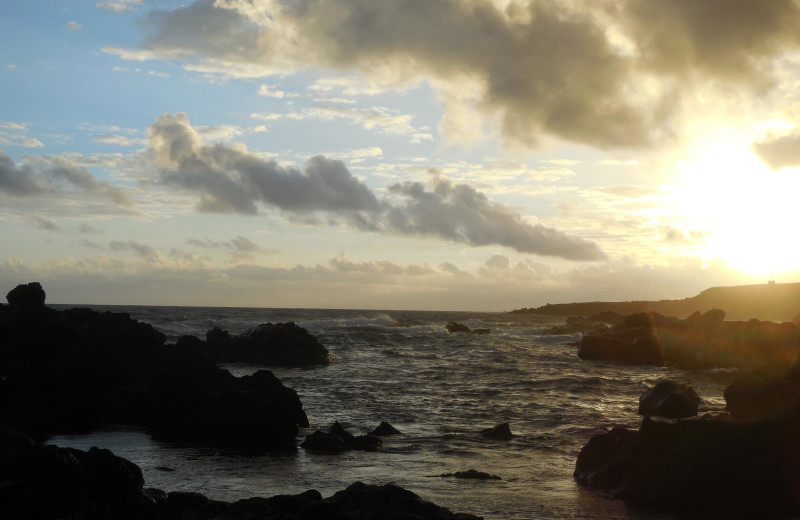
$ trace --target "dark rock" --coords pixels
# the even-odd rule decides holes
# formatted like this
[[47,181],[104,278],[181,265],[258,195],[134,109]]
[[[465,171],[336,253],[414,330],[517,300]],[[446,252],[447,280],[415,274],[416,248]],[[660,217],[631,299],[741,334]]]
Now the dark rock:
[[337,420],[331,427],[329,433],[317,431],[306,437],[305,441],[300,446],[311,451],[317,451],[331,453],[337,453],[349,450],[376,451],[380,449],[382,445],[381,439],[372,435],[366,435],[356,436],[346,431]]
[[[5,423],[41,440],[57,433],[87,432],[104,425],[123,424],[146,428],[155,436],[174,441],[211,444],[248,452],[296,449],[297,426],[307,426],[308,421],[296,392],[286,387],[269,371],[260,371],[249,377],[238,378],[215,366],[214,360],[202,354],[205,342],[193,337],[183,337],[175,346],[166,346],[163,334],[123,313],[101,312],[79,308],[57,311],[49,309],[34,321],[0,305],[0,416]],[[17,295],[10,299],[18,305]]]
[[[296,325],[292,322],[275,324],[267,323],[261,325],[255,329],[232,338],[229,347],[218,349],[221,361],[227,361],[242,362],[272,366],[295,367],[305,367],[328,364],[330,360],[329,352],[316,338],[305,329]],[[215,332],[215,345],[225,345],[224,336]]]
[[27,284],[21,284],[8,292],[6,298],[13,313],[19,316],[28,315],[40,315],[45,309],[45,304],[46,294],[39,282],[32,282]]
[[377,427],[369,433],[369,435],[376,436],[384,436],[397,435],[402,433],[393,426],[387,422],[381,422],[378,427]]
[[491,334],[491,330],[487,328],[477,328],[471,330],[471,333],[477,335],[486,335]]
[[634,450],[637,446],[638,432],[619,427],[615,427],[607,433],[592,437],[589,441],[581,450],[578,456],[573,476],[578,483],[606,491],[620,489],[632,460]]
[[440,475],[440,477],[451,477],[463,479],[491,480],[502,480],[501,477],[484,472],[478,471],[474,469],[470,469],[466,471],[461,471],[453,473],[445,473]]
[[485,429],[481,431],[481,435],[487,438],[498,440],[509,440],[513,438],[509,423],[503,423],[495,426],[491,428]]
[[349,449],[344,439],[336,433],[330,432],[326,433],[318,430],[306,436],[305,440],[299,445],[306,450],[327,453],[341,453]]
[[469,333],[472,331],[468,327],[460,323],[456,322],[449,322],[445,327],[448,333],[456,333],[460,332]]
[[702,315],[695,314],[684,320],[662,316],[651,312],[635,314],[626,317],[623,322],[608,329],[584,334],[578,350],[579,358],[633,364],[666,365],[692,369],[704,369],[726,367],[745,368],[762,372],[785,367],[800,357],[800,333],[795,325],[788,323],[775,323],[752,320],[745,322],[724,321],[724,311],[713,309]]
[[696,392],[689,386],[666,380],[658,382],[655,386],[647,390],[640,396],[638,414],[643,415],[670,418],[683,418],[697,415],[700,399]]

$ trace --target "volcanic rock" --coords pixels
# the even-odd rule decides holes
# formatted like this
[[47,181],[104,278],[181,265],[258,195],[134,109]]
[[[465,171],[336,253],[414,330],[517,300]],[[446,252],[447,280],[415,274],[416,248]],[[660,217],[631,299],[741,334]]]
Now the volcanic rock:
[[669,418],[683,418],[697,415],[700,398],[691,387],[668,380],[662,380],[642,394],[639,399],[639,406],[638,411],[639,415],[654,416]]

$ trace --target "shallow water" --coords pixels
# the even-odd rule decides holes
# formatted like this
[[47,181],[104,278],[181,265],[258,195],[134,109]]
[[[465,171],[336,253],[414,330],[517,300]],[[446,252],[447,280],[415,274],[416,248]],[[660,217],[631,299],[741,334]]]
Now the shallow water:
[[[80,448],[105,447],[141,466],[148,486],[169,490],[193,490],[221,500],[299,492],[315,487],[326,497],[354,482],[379,483],[393,482],[452,510],[473,513],[489,519],[545,519],[568,518],[649,519],[672,517],[640,509],[576,485],[571,476],[578,452],[591,436],[617,425],[639,427],[638,395],[657,380],[664,377],[691,384],[704,400],[701,410],[720,410],[724,405],[721,392],[734,375],[728,371],[689,372],[659,367],[634,367],[581,361],[570,343],[580,336],[544,336],[540,334],[557,321],[548,317],[482,313],[162,307],[95,307],[101,310],[123,311],[160,329],[173,340],[183,334],[202,335],[215,325],[237,334],[264,322],[294,321],[309,330],[334,354],[332,365],[310,369],[271,369],[284,383],[298,391],[313,428],[325,428],[337,419],[354,434],[361,434],[387,420],[403,432],[402,436],[386,437],[381,452],[350,452],[338,455],[306,453],[302,448],[291,454],[243,457],[199,447],[180,447],[154,441],[142,432],[112,431],[80,436],[58,436],[52,443]],[[515,436],[511,441],[491,441],[480,436],[480,430],[508,421]],[[503,480],[477,481],[435,476],[473,468],[501,476]],[[491,335],[447,334],[444,327],[449,320],[493,330]],[[246,375],[260,368],[248,365],[227,365],[234,375]]]

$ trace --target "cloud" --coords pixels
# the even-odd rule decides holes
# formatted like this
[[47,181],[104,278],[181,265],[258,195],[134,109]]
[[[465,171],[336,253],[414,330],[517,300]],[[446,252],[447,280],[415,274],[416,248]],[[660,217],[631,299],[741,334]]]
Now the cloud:
[[273,254],[279,252],[276,250],[266,250],[248,238],[239,235],[228,241],[216,241],[209,239],[199,240],[201,239],[190,239],[186,240],[187,244],[205,249],[223,249],[230,253],[235,260],[249,259],[254,257],[255,253],[266,253]]
[[142,0],[110,0],[108,1],[100,1],[95,4],[97,8],[112,12],[121,13],[128,10],[132,9],[132,6],[142,5]]
[[272,85],[262,84],[257,91],[258,95],[266,97],[274,98],[278,99],[289,98],[297,98],[301,96],[301,94],[292,92],[288,92],[278,89]]
[[131,250],[143,258],[148,258],[159,257],[160,253],[156,249],[149,245],[135,240],[128,240],[126,241],[111,241],[109,245],[112,251],[126,251]]
[[71,21],[65,24],[65,28],[70,31],[76,31],[81,30],[83,26],[75,21]]
[[[436,90],[445,112],[440,129],[450,135],[475,136],[487,122],[497,127],[508,142],[534,146],[547,136],[600,147],[633,147],[658,144],[670,133],[683,98],[699,86],[713,85],[729,92],[744,87],[749,94],[766,92],[774,83],[773,65],[777,56],[800,47],[800,13],[794,0],[757,1],[753,0],[543,0],[537,1],[457,0],[376,2],[372,0],[298,0],[294,2],[222,0],[198,0],[184,7],[155,11],[145,20],[146,37],[141,49],[107,48],[103,51],[131,60],[160,59],[181,60],[187,70],[230,77],[262,77],[316,68],[340,74],[345,79],[314,85],[320,92],[366,84],[354,96],[426,83]],[[363,125],[370,114],[340,112],[337,117],[349,117]],[[265,84],[262,94],[280,98],[283,92]]]
[[763,140],[752,144],[753,151],[773,170],[779,170],[785,168],[800,166],[800,133],[790,133],[784,135],[774,136],[770,136]]
[[96,136],[93,138],[94,142],[125,147],[134,146],[139,146],[147,143],[146,139],[133,138],[120,135],[106,135],[102,134]]
[[158,163],[162,168],[162,179],[164,183],[200,192],[203,197],[198,207],[201,211],[257,214],[258,202],[292,213],[323,211],[340,213],[376,210],[380,204],[372,192],[350,173],[341,161],[332,161],[320,156],[310,159],[304,171],[282,166],[275,161],[268,161],[240,149],[219,144],[212,145],[203,144],[200,135],[190,124],[185,114],[170,115],[165,113],[148,130],[150,142]]
[[12,159],[0,151],[0,190],[4,191],[12,195],[23,196],[27,196],[39,194],[46,192],[46,189],[39,184],[34,178],[34,174],[32,168],[24,166],[21,170],[16,167]]
[[54,232],[60,232],[61,228],[51,220],[41,216],[37,215],[28,215],[27,220],[40,230]]
[[377,131],[387,135],[402,136],[410,136],[410,142],[415,143],[433,140],[433,135],[415,127],[411,123],[413,115],[400,113],[399,111],[383,107],[360,108],[331,105],[315,105],[299,111],[282,114],[278,113],[252,113],[251,118],[271,121],[283,119],[296,120],[306,120],[310,119],[326,121],[345,120],[357,125],[368,131]]
[[742,0],[705,0],[701,2],[690,0],[626,0],[619,15],[628,36],[635,42],[639,65],[662,74],[688,79],[706,76],[725,82],[733,82],[761,90],[770,86],[772,59],[788,49],[796,48],[800,42],[800,10],[795,0],[776,0],[765,2]]
[[432,190],[428,191],[422,183],[408,182],[390,186],[389,193],[401,198],[402,202],[391,207],[386,213],[383,226],[396,233],[437,237],[478,246],[493,245],[503,245],[522,252],[581,261],[603,260],[607,256],[592,242],[569,236],[555,229],[526,223],[518,213],[491,201],[483,194],[465,184],[456,184],[432,170]]
[[364,231],[437,238],[478,246],[501,245],[523,252],[575,260],[601,260],[606,257],[596,244],[538,224],[530,225],[517,213],[488,199],[484,194],[465,184],[456,184],[432,170],[430,191],[421,183],[408,182],[390,186],[388,199],[381,200],[339,161],[320,156],[311,158],[303,171],[249,153],[242,145],[206,144],[184,114],[164,114],[147,130],[156,163],[161,169],[161,181],[165,184],[196,192],[201,196],[197,209],[206,212],[257,214],[261,205],[278,209],[300,220],[310,221],[317,212],[339,218],[351,226]]
[[65,157],[54,156],[50,157],[32,157],[28,158],[34,165],[25,165],[19,168],[14,164],[13,160],[0,151],[0,190],[12,195],[21,196],[48,195],[60,195],[71,191],[88,194],[109,200],[120,206],[132,206],[133,202],[128,194],[121,189],[113,186],[106,182],[97,180],[86,168]]
[[84,222],[78,226],[78,233],[83,234],[102,234],[102,232],[93,226]]

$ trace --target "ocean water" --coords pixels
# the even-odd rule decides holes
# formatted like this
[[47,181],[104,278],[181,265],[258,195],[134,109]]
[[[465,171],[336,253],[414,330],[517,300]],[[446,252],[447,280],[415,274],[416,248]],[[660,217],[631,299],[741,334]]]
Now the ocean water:
[[[723,389],[736,375],[729,370],[693,372],[657,367],[632,367],[580,360],[572,343],[581,335],[544,336],[545,329],[562,321],[551,317],[492,313],[173,307],[100,307],[95,309],[126,312],[164,332],[173,341],[185,333],[201,336],[215,325],[237,334],[265,322],[293,321],[309,330],[331,351],[334,360],[329,366],[306,369],[270,368],[285,384],[297,390],[312,426],[298,435],[298,443],[315,428],[326,428],[337,419],[354,434],[362,434],[386,420],[403,432],[403,436],[385,437],[381,452],[352,452],[336,455],[309,453],[298,447],[297,453],[245,457],[197,446],[179,446],[153,440],[144,432],[123,430],[54,438],[51,443],[85,449],[94,446],[107,448],[141,466],[148,487],[201,492],[213,499],[232,501],[253,496],[298,493],[314,487],[326,497],[356,481],[378,484],[393,482],[454,511],[466,512],[492,519],[669,519],[673,516],[633,506],[576,485],[571,477],[577,454],[590,437],[618,425],[637,428],[642,420],[636,413],[639,395],[661,377],[691,384],[703,399],[700,413],[724,408]],[[502,480],[479,481],[443,478],[439,474],[474,469],[501,476]],[[483,439],[480,430],[509,421],[514,438],[509,442]],[[492,330],[490,335],[447,334],[444,327],[450,320]],[[235,375],[245,375],[264,367],[245,365],[225,365]]]

